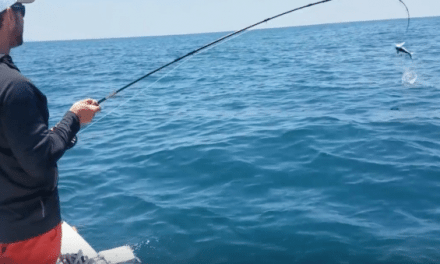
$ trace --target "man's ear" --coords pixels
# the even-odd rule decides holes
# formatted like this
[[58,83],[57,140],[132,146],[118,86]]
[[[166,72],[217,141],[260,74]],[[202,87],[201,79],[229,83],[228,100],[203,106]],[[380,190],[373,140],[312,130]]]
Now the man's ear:
[[3,23],[12,30],[15,28],[17,22],[16,19],[17,19],[16,14],[11,8],[8,8],[4,17],[5,18]]

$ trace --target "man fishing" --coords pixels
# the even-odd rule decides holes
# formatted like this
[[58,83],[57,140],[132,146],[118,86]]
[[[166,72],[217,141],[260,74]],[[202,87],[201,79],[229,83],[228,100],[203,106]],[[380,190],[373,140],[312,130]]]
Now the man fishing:
[[11,49],[20,46],[23,42],[23,28],[25,12],[25,4],[31,4],[36,0],[0,0],[0,182],[0,264],[23,264],[27,263],[38,264],[56,263],[61,251],[61,224],[60,205],[57,186],[58,180],[57,162],[63,155],[67,149],[71,148],[81,125],[91,121],[100,108],[97,102],[91,99],[82,100],[74,104],[59,123],[52,129],[48,128],[49,115],[46,96],[21,74],[19,70],[9,55]]

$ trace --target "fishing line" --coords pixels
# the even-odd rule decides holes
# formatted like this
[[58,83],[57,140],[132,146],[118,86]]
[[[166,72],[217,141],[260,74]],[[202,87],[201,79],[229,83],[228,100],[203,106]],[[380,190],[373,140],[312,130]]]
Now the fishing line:
[[[333,1],[334,0],[325,0],[313,3],[297,8],[288,11],[266,19],[247,27],[225,36],[206,45],[190,52],[183,56],[178,58],[173,61],[162,66],[150,72],[136,80],[130,83],[105,97],[98,101],[98,104],[100,104],[124,90],[155,73],[160,71],[165,68],[197,53],[209,47],[222,42],[227,39],[232,37],[257,26],[261,24],[266,23],[272,20],[291,13],[299,10],[322,4]],[[410,23],[410,17],[409,10],[403,0],[399,0],[405,7],[407,11],[408,15],[408,22],[407,31]]]
[[[141,90],[130,98],[102,117],[90,124],[79,132],[79,134],[87,130],[96,123],[100,121],[108,116],[137,96],[147,88],[151,87],[173,72],[182,65],[191,59],[193,55],[199,54],[203,51],[207,51],[221,44],[223,44],[235,38],[240,36],[246,32],[250,29],[267,22],[280,17],[302,9],[329,2],[334,0],[325,0],[313,3],[297,8],[293,9],[269,18],[242,29],[234,32],[216,40],[197,49],[192,51],[185,55],[178,58],[173,61],[162,66],[152,71],[132,82],[119,89],[98,101],[98,105],[113,97],[122,91],[130,87],[144,79],[176,63],[181,62],[174,68],[165,74],[160,78],[145,88]],[[410,14],[408,9],[405,3],[401,0],[399,0],[405,7],[407,11],[408,15],[408,22],[407,31],[410,24]]]
[[401,0],[398,1],[401,2],[405,7],[407,11],[408,15],[408,19],[407,30],[406,29],[407,33],[410,25],[410,13],[408,8],[405,3]]

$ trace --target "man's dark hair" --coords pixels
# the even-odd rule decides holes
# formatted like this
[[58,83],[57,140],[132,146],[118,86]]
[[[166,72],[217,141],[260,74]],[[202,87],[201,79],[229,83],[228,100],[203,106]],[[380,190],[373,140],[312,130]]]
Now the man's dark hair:
[[1,29],[3,25],[3,21],[4,15],[6,12],[5,13],[6,10],[0,13],[0,29]]

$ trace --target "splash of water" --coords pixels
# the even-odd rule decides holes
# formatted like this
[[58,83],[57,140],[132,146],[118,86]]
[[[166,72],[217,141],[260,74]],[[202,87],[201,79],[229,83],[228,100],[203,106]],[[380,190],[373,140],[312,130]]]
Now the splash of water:
[[407,69],[403,74],[402,79],[402,83],[405,85],[414,85],[416,82],[418,78],[418,76],[416,72],[412,70]]

